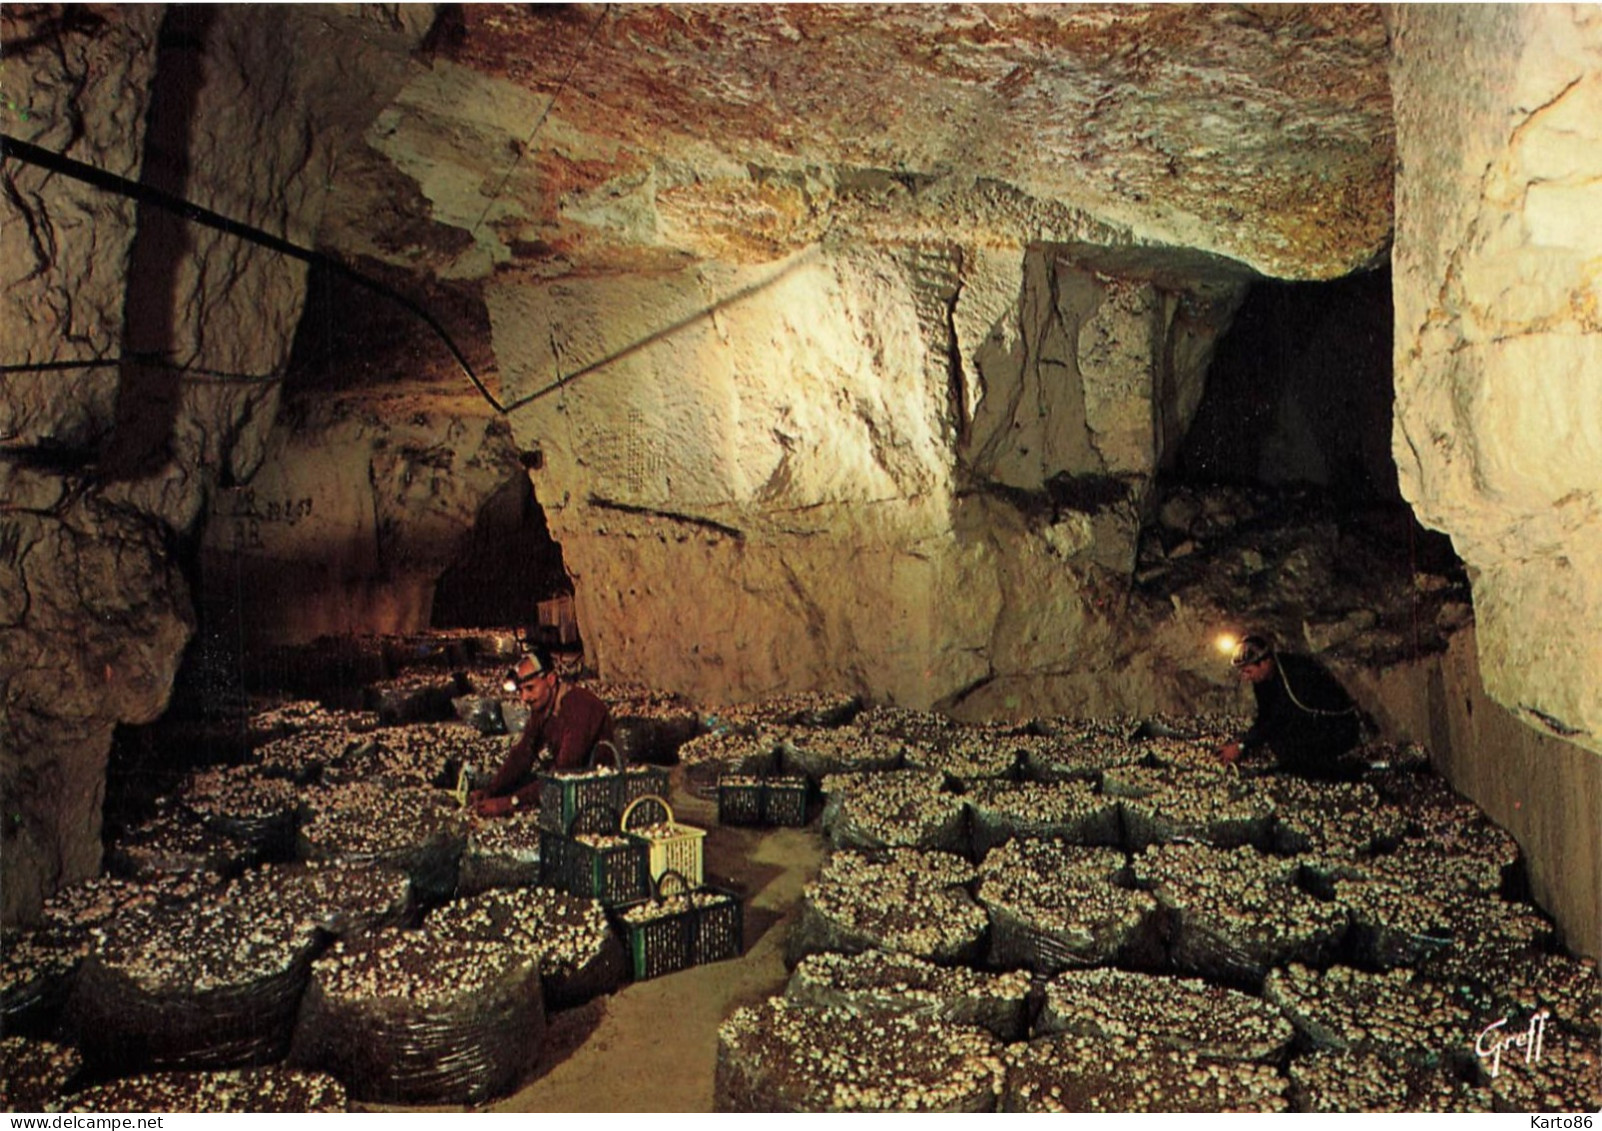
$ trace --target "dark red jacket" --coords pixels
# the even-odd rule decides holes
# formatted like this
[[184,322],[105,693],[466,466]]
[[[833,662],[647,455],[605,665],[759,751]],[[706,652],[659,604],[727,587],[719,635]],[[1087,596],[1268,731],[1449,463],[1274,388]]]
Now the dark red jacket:
[[579,686],[561,685],[555,708],[538,724],[531,720],[485,791],[489,797],[521,792],[534,784],[532,777],[538,753],[544,748],[553,752],[556,770],[585,769],[596,742],[613,738],[613,723],[607,704],[591,692]]

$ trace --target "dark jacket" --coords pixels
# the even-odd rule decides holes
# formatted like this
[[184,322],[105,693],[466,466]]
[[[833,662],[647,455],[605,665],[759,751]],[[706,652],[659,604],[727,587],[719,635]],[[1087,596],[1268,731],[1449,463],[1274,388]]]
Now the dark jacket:
[[593,748],[601,740],[612,741],[613,721],[607,704],[585,688],[563,684],[560,698],[549,715],[539,722],[532,719],[485,791],[487,796],[517,795],[523,802],[538,801],[539,784],[534,775],[537,756],[543,747],[553,752],[555,770],[582,769],[587,765]]
[[1252,685],[1257,707],[1256,720],[1240,742],[1245,753],[1266,746],[1273,750],[1282,769],[1309,777],[1348,777],[1348,771],[1339,765],[1340,757],[1359,743],[1359,709],[1339,682],[1315,660],[1295,653],[1274,653],[1276,671],[1266,679]]

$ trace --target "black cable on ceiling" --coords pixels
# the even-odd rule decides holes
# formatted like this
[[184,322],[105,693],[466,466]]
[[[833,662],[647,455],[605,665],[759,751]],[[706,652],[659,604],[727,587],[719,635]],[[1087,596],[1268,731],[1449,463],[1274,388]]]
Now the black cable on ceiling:
[[118,367],[126,363],[174,371],[182,375],[245,384],[256,383],[265,384],[283,380],[284,374],[280,372],[261,374],[235,373],[175,362],[160,354],[142,352],[108,357],[58,360],[29,363],[0,364],[0,374],[62,371]]
[[[424,322],[445,344],[460,367],[487,402],[500,414],[507,412],[480,379],[442,325],[422,307],[389,286],[359,272],[339,260],[195,204],[187,200],[8,135],[0,134],[0,158],[17,160],[87,183],[94,187],[158,207],[192,221],[299,260],[328,269],[397,304]],[[0,372],[28,371],[30,366],[2,366]],[[72,368],[74,363],[40,363],[45,368]],[[103,358],[84,363],[84,368],[108,364]]]
[[527,139],[518,150],[511,163],[487,202],[483,211],[471,230],[471,234],[475,236],[496,201],[500,196],[522,158],[530,149],[556,102],[565,90],[579,64],[588,53],[595,39],[596,34],[609,13],[611,4],[604,4],[601,11],[591,26],[585,41],[571,62],[568,69],[542,111]]

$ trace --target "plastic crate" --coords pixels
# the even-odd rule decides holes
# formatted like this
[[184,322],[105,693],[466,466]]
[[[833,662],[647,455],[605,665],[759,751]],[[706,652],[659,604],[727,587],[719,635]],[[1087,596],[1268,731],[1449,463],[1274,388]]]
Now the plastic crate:
[[743,952],[743,904],[735,893],[711,887],[691,888],[680,880],[678,893],[664,896],[661,889],[677,877],[669,871],[650,898],[613,910],[614,923],[623,937],[633,979],[644,980],[691,967],[736,958]]
[[624,772],[619,785],[620,792],[615,806],[621,813],[638,798],[648,796],[664,798],[669,794],[669,775],[666,769],[652,766],[630,766]]
[[718,778],[718,823],[734,825],[777,826],[801,827],[806,825],[809,788],[807,779],[803,776],[759,777],[748,775],[726,775]]
[[[623,835],[614,811],[608,807],[595,806],[585,809],[570,822],[568,833],[555,833],[542,829],[540,833],[540,883],[574,895],[594,899],[609,907],[637,901],[649,897],[653,889],[647,872],[648,854],[644,846],[635,839]],[[586,837],[605,838],[600,844]]]
[[657,767],[630,767],[619,771],[614,768],[594,766],[592,757],[592,767],[584,771],[563,773],[546,772],[535,775],[540,784],[539,827],[552,832],[564,832],[581,810],[602,805],[620,813],[637,797],[652,795],[666,796],[669,781],[667,771]]
[[[650,883],[654,885],[667,873],[677,873],[690,887],[699,887],[704,881],[704,848],[705,830],[678,823],[668,802],[661,796],[645,795],[629,803],[620,820],[621,831],[632,840],[644,847],[648,854],[648,874]],[[650,835],[642,833],[640,829],[651,829]]]

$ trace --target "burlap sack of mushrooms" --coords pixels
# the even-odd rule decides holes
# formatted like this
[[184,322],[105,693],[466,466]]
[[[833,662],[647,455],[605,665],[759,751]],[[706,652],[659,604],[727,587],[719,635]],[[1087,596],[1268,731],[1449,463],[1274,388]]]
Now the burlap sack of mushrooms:
[[1004,1079],[1000,1043],[986,1030],[910,1014],[858,1013],[795,1003],[785,998],[771,998],[760,1006],[741,1008],[720,1026],[713,1109],[726,1112],[975,1112],[994,1110]]
[[1069,1033],[1114,1042],[1127,1042],[1145,1034],[1163,1047],[1189,1050],[1209,1059],[1254,1061],[1267,1064],[1283,1064],[1296,1032],[1276,1007],[1254,996],[1196,979],[1104,968],[1069,970],[1054,976],[1046,985],[1044,1002],[1035,1026],[1037,1034]]
[[135,906],[187,903],[223,884],[221,876],[186,872],[165,874],[145,882],[105,876],[67,886],[45,901],[39,924],[30,929],[5,932],[0,949],[0,1029],[6,1033],[45,1036],[55,1033],[82,961],[90,950],[91,932],[121,910]]
[[1298,861],[1270,856],[1250,848],[1222,849],[1200,844],[1156,845],[1130,859],[1135,882],[1151,890],[1164,910],[1170,941],[1169,962],[1180,972],[1200,975],[1247,989],[1257,989],[1273,967],[1296,961],[1319,965],[1329,961],[1345,941],[1349,917],[1344,907],[1315,898],[1297,886]]
[[513,814],[503,818],[477,820],[470,824],[460,867],[457,890],[457,897],[473,896],[492,889],[523,887],[538,884],[540,877],[540,839],[539,812],[531,811]]
[[538,959],[504,943],[439,937],[422,930],[373,935],[352,943],[339,942],[316,962],[294,1032],[288,1064],[334,1074],[356,1100],[408,1104],[474,1104],[511,1091],[536,1062],[546,1027]]
[[945,789],[945,775],[936,771],[898,770],[881,772],[831,774],[824,777],[821,788],[826,800],[821,819],[822,829],[833,848],[866,850],[905,847],[967,855],[970,846],[964,798]]
[[162,799],[150,817],[117,836],[106,848],[107,867],[113,874],[134,880],[144,880],[171,873],[195,873],[232,876],[259,861],[260,849],[210,828],[186,809],[168,799]]
[[273,902],[237,886],[180,906],[145,905],[118,911],[94,936],[66,1008],[68,1023],[91,1071],[119,1074],[165,1069],[210,1069],[271,1063],[284,1055],[313,956],[323,940],[315,925],[281,914]]
[[246,1114],[342,1113],[350,1110],[346,1090],[330,1075],[276,1066],[211,1072],[175,1072],[133,1076],[92,1087],[64,1098],[55,1110],[88,1113],[122,1114],[130,1111],[213,1114]]
[[615,990],[624,980],[626,956],[600,902],[540,887],[489,891],[445,905],[430,914],[425,928],[437,937],[482,942],[500,941],[538,959],[547,1008],[564,1008]]
[[781,732],[770,727],[756,727],[703,734],[686,742],[678,751],[679,764],[674,775],[684,790],[700,800],[713,801],[717,799],[718,779],[725,775],[770,776],[778,772]]
[[1047,974],[1074,967],[1118,962],[1143,966],[1157,964],[1161,955],[1156,902],[1149,892],[1132,890],[1118,882],[1125,866],[1124,853],[1114,849],[1071,845],[1059,840],[1019,838],[992,850],[980,866],[977,898],[990,919],[988,964],[997,968],[1026,968]]
[[877,948],[946,964],[971,962],[982,953],[988,919],[966,889],[976,873],[967,861],[952,854],[901,848],[871,852],[841,851],[833,853],[824,864],[817,879],[803,890],[801,913],[786,942],[786,963],[793,966],[808,954],[830,951],[849,954]]
[[1031,978],[1027,972],[984,973],[964,967],[939,966],[915,957],[871,950],[852,956],[828,953],[807,956],[792,972],[783,996],[796,1003],[860,1013],[895,1013],[912,1015],[983,1028],[1005,1042],[1022,1038],[1027,1032]]
[[1115,846],[1122,844],[1118,801],[1102,796],[1090,782],[1081,781],[1033,782],[983,781],[971,784],[964,796],[970,815],[974,855],[982,861],[992,849],[1016,837],[1055,838],[1069,844]]
[[301,827],[298,840],[299,858],[310,861],[335,860],[393,868],[410,876],[417,901],[426,906],[448,899],[455,893],[469,818],[445,792],[419,787],[396,787],[386,783],[362,782],[307,791],[306,797],[311,814]]

